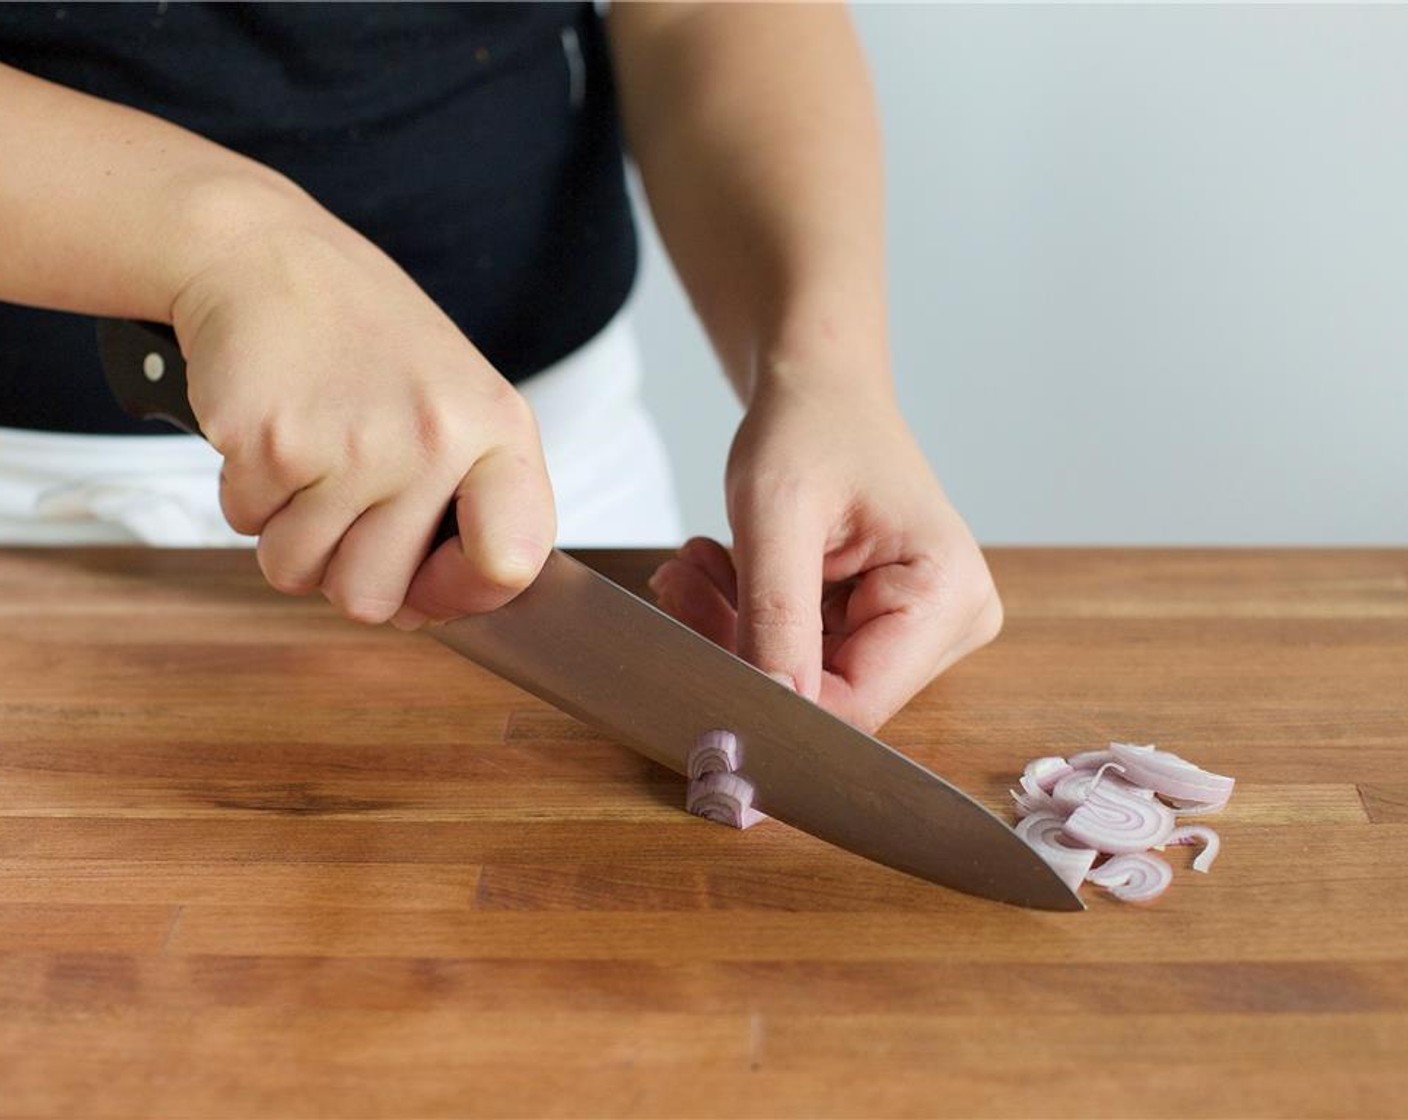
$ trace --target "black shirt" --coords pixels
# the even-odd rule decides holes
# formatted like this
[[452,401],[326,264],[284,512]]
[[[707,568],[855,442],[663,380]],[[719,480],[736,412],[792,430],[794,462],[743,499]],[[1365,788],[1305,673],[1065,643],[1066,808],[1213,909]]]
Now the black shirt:
[[[516,382],[589,341],[623,305],[635,276],[637,249],[626,190],[614,87],[602,24],[591,3],[483,4],[142,4],[0,4],[0,61],[91,94],[152,112],[281,171],[391,255],[453,319],[500,371]],[[115,406],[101,379],[91,319],[0,304],[0,425],[72,432],[169,432],[165,424],[132,422]]]

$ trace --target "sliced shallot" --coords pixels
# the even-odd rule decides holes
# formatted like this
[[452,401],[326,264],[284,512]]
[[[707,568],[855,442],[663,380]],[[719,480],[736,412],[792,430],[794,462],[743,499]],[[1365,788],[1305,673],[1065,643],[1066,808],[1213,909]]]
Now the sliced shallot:
[[1097,770],[1092,771],[1081,769],[1074,770],[1057,781],[1051,793],[1057,811],[1069,813],[1083,803],[1097,784],[1104,783],[1132,795],[1153,797],[1153,793],[1128,782],[1118,775],[1108,773],[1112,769],[1117,771],[1123,769],[1118,763],[1106,762]]
[[[1022,790],[1008,790],[1017,806],[1019,816],[1025,816],[1035,812],[1060,812],[1049,791],[1061,773],[1060,768],[1050,775],[1050,785],[1044,785],[1038,765],[1049,760],[1039,759],[1028,766],[1019,780]],[[1066,769],[1062,760],[1056,759]]]
[[1180,817],[1204,815],[1221,811],[1227,804],[1227,797],[1217,801],[1197,801],[1173,798],[1164,799],[1172,806],[1176,815]]
[[[1219,834],[1201,824],[1179,825],[1177,817],[1220,810],[1230,797],[1234,779],[1202,770],[1176,755],[1149,745],[1111,742],[1108,749],[1075,753],[1065,760],[1051,755],[1030,761],[1020,779],[1021,789],[1010,791],[1018,810],[1017,834],[1075,891],[1083,880],[1105,887],[1120,900],[1142,902],[1158,897],[1170,884],[1173,872],[1168,863],[1148,851],[1169,844],[1202,844],[1192,867],[1206,873],[1219,852]],[[1097,867],[1102,852],[1111,857]]]
[[688,783],[686,811],[709,820],[744,830],[766,819],[764,814],[752,808],[753,786],[748,780],[740,775],[718,771],[714,771]]
[[1220,852],[1220,837],[1213,829],[1202,825],[1182,825],[1174,829],[1167,837],[1166,843],[1173,845],[1189,845],[1201,843],[1203,847],[1201,852],[1193,859],[1192,866],[1195,871],[1206,873]]
[[1031,761],[1025,768],[1021,782],[1023,789],[1032,792],[1032,787],[1049,794],[1057,781],[1072,771],[1073,767],[1064,758],[1057,756],[1045,756]]
[[733,773],[741,768],[741,753],[736,737],[732,732],[724,729],[714,729],[701,734],[687,756],[687,776],[694,781],[709,773],[718,772]]
[[1019,818],[1024,818],[1034,813],[1043,812],[1056,814],[1060,812],[1050,795],[1040,791],[1033,793],[1023,791],[1009,790],[1009,794],[1013,799],[1017,807],[1017,814]]
[[1111,751],[1107,749],[1083,751],[1069,757],[1068,762],[1073,769],[1095,770],[1105,763],[1117,761]]
[[1115,897],[1123,901],[1138,902],[1150,901],[1163,893],[1172,881],[1172,869],[1166,861],[1145,851],[1118,855],[1086,874],[1087,880],[1110,891]]
[[1205,803],[1226,802],[1234,787],[1234,779],[1204,770],[1175,754],[1150,747],[1139,747],[1131,744],[1111,743],[1109,748],[1124,768],[1128,780],[1147,787],[1166,798]]
[[1063,819],[1056,813],[1036,812],[1027,816],[1016,825],[1015,832],[1047,862],[1058,875],[1073,891],[1077,890],[1089,872],[1098,854],[1094,849],[1074,846],[1062,833]]
[[1173,811],[1155,799],[1142,797],[1102,786],[1092,789],[1085,799],[1067,818],[1063,827],[1066,834],[1078,843],[1106,853],[1119,854],[1142,852],[1153,846],[1164,842],[1175,827]]

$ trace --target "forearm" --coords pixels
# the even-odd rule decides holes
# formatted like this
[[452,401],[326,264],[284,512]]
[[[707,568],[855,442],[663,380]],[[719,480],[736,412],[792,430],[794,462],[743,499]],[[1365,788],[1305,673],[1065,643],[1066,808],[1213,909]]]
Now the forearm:
[[0,65],[0,228],[5,248],[0,254],[0,300],[56,309],[170,322],[173,302],[183,286],[222,252],[261,227],[323,213],[296,186],[263,166],[156,117],[70,90]]
[[797,378],[839,377],[889,395],[884,293],[883,192],[879,131],[864,63],[844,8],[831,5],[651,5],[614,5],[610,19],[628,138],[666,247],[740,397],[747,402],[761,385]]

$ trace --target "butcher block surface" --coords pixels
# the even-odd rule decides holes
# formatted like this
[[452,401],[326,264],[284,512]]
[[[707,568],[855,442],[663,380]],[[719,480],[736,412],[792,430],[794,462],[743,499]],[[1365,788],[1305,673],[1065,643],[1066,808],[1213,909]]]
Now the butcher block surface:
[[[319,599],[291,600],[264,588],[251,554],[94,549],[0,551],[0,1117],[899,1116],[1408,1116],[1408,551],[992,550],[991,561],[1008,610],[1002,638],[934,683],[884,729],[882,738],[999,810],[1028,758],[1100,747],[1112,739],[1154,743],[1239,780],[1230,808],[1214,819],[1225,846],[1209,875],[1191,871],[1192,848],[1169,849],[1175,883],[1154,905],[1118,904],[1090,886],[1085,914],[1035,913],[955,894],[864,861],[773,821],[742,834],[683,814],[684,781],[419,636],[346,623]],[[581,556],[637,589],[660,556],[616,551]]]

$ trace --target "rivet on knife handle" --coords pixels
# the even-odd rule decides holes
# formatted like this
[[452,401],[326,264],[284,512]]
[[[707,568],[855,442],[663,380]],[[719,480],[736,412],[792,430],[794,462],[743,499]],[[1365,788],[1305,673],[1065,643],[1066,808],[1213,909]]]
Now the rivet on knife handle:
[[125,412],[140,419],[162,418],[196,435],[201,434],[200,427],[188,400],[184,361],[174,332],[170,326],[151,322],[104,319],[98,321],[98,341],[103,370],[110,387]]

